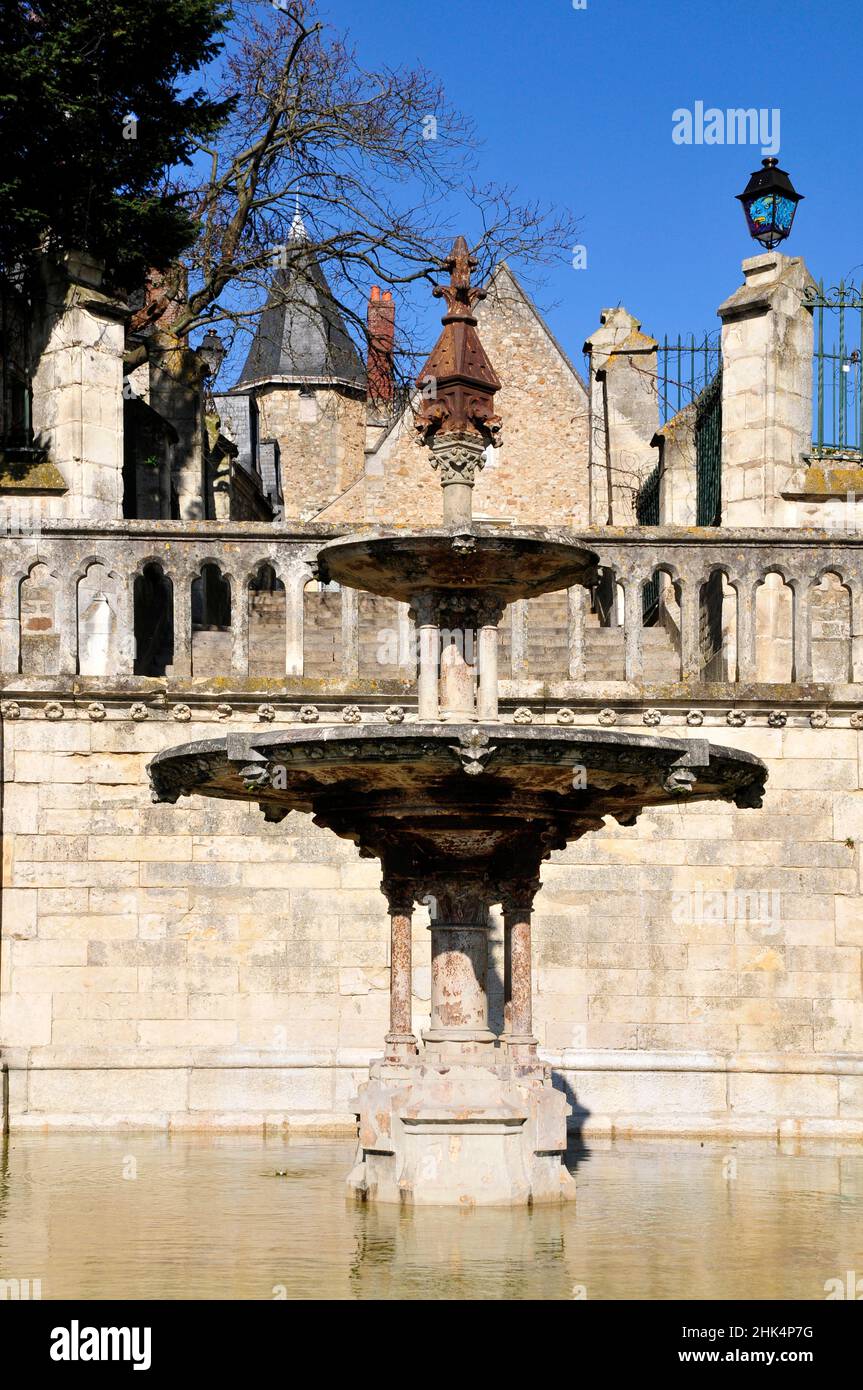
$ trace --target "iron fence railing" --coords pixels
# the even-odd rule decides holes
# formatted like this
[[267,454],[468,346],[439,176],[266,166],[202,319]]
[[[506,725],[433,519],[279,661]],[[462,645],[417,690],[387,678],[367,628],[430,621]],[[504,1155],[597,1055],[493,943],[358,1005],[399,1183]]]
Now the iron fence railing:
[[673,416],[696,399],[714,379],[721,365],[721,353],[720,334],[718,330],[698,338],[692,334],[671,339],[666,335],[657,346],[657,388],[660,423],[664,424]]
[[825,289],[823,281],[812,287],[806,298],[814,313],[813,408],[813,450],[816,455],[863,454],[863,391],[861,387],[861,356],[863,352],[863,290],[843,280],[838,285]]

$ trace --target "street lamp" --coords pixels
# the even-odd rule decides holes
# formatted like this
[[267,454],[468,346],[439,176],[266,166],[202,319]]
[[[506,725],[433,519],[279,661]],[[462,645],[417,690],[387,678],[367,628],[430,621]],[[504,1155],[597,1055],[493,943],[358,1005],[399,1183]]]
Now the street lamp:
[[742,204],[750,235],[767,250],[771,250],[789,236],[796,211],[796,206],[803,196],[796,192],[787,173],[779,168],[777,158],[762,159],[762,168],[753,172],[743,193],[736,195]]
[[227,351],[223,342],[214,329],[210,328],[204,336],[197,348],[197,354],[207,368],[207,373],[212,380],[217,376]]

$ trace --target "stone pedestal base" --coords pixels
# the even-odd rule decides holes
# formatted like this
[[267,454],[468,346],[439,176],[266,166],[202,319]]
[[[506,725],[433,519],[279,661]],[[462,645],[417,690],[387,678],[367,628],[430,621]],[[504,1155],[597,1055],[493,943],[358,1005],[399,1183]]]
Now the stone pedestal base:
[[463,1064],[419,1058],[402,1062],[373,1062],[369,1081],[360,1087],[356,1104],[359,1117],[359,1144],[356,1163],[348,1178],[348,1189],[361,1200],[418,1205],[523,1205],[558,1202],[575,1196],[575,1183],[561,1161],[566,1144],[566,1117],[570,1112],[565,1097],[551,1086],[549,1067],[538,1062],[521,1064],[500,1060]]

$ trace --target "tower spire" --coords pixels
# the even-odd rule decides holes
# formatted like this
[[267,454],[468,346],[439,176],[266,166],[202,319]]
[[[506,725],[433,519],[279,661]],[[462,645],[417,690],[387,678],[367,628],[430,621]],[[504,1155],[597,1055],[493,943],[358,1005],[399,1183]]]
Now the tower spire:
[[300,210],[299,193],[295,192],[295,210],[289,233],[289,244],[307,244],[310,239],[303,219]]

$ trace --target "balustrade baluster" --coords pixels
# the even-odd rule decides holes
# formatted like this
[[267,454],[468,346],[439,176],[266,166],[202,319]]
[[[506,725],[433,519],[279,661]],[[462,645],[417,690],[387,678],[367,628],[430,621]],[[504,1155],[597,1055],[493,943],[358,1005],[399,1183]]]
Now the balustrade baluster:
[[625,679],[629,682],[640,682],[643,677],[643,648],[642,579],[629,576],[623,580],[624,596]]

